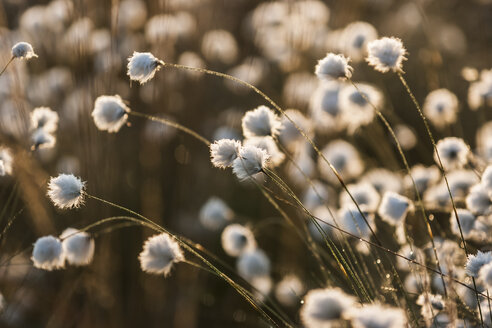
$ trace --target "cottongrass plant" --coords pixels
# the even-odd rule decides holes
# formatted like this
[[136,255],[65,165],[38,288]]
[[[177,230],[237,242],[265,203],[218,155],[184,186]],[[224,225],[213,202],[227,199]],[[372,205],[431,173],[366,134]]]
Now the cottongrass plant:
[[11,52],[11,57],[0,73],[0,77],[3,74],[13,60],[17,58],[18,59],[23,59],[30,60],[28,59],[39,57],[35,53],[33,49],[32,45],[26,42],[18,42],[12,47]]
[[[388,183],[363,175],[367,164],[354,146],[344,140],[332,141],[321,151],[314,142],[311,127],[297,111],[285,111],[253,85],[230,75],[205,69],[163,62],[149,53],[135,53],[128,60],[128,76],[141,84],[150,81],[160,69],[170,67],[218,76],[248,87],[264,98],[272,108],[261,106],[246,113],[242,120],[244,141],[224,139],[211,143],[196,132],[170,120],[132,111],[120,96],[102,96],[96,99],[92,115],[97,128],[112,133],[118,132],[132,114],[180,129],[209,146],[212,164],[220,169],[230,168],[240,181],[253,181],[269,201],[296,231],[316,258],[324,275],[323,285],[333,286],[338,282],[326,272],[337,270],[356,298],[335,287],[309,291],[299,314],[305,327],[320,327],[350,324],[354,327],[404,327],[417,320],[410,305],[408,317],[402,309],[412,296],[406,294],[403,284],[390,259],[390,254],[410,265],[407,279],[419,296],[415,303],[422,307],[421,314],[427,323],[437,320],[455,322],[440,295],[431,294],[423,268],[433,273],[433,287],[448,298],[447,290],[452,282],[476,292],[481,321],[488,321],[482,317],[481,302],[474,277],[489,286],[490,253],[467,254],[465,238],[486,234],[488,222],[474,215],[487,215],[490,201],[487,170],[481,180],[469,178],[472,171],[455,171],[445,175],[445,170],[464,169],[469,163],[470,148],[461,140],[446,138],[436,145],[426,125],[435,149],[436,161],[443,175],[444,184],[439,173],[432,169],[415,167],[411,171],[393,131],[378,109],[383,103],[379,91],[367,85],[353,82],[348,58],[330,53],[317,64],[316,74],[319,78],[337,84],[334,94],[343,101],[333,106],[341,110],[342,125],[351,132],[371,123],[375,113],[383,120],[395,139],[415,191],[416,203],[423,207],[419,194],[426,191],[433,202],[444,206],[451,202],[455,213],[450,216],[452,232],[460,235],[467,255],[466,273],[473,278],[473,288],[464,284],[464,261],[456,255],[459,244],[446,240],[439,244],[438,270],[427,266],[422,252],[405,236],[397,239],[399,253],[384,247],[378,237],[380,219],[396,227],[404,227],[414,202],[393,176]],[[48,194],[55,206],[63,209],[80,207],[86,198],[96,200],[127,212],[136,217],[125,220],[135,220],[159,233],[146,241],[139,257],[143,271],[167,276],[176,262],[188,263],[217,275],[233,286],[270,324],[277,325],[270,315],[286,326],[291,326],[282,315],[264,305],[268,314],[260,307],[262,294],[268,294],[272,287],[272,264],[266,253],[259,248],[251,229],[234,223],[226,227],[222,233],[222,243],[226,254],[237,257],[237,272],[261,293],[257,296],[243,288],[203,257],[204,250],[135,212],[87,193],[84,181],[69,174],[62,174],[48,182]],[[48,270],[60,268],[67,262],[77,265],[90,264],[94,251],[93,239],[83,230],[67,229],[58,239],[50,236],[40,238],[34,247],[32,258],[35,266]],[[402,75],[406,51],[400,39],[385,38],[367,43],[369,65],[384,73],[392,71],[398,74],[425,122],[425,118]],[[293,140],[309,144],[318,157],[318,169],[323,179],[335,185],[340,184],[343,190],[338,200],[339,209],[331,208],[304,170],[308,165],[296,166],[292,154],[300,147],[287,145]],[[318,206],[306,206],[273,168],[287,159],[315,190]],[[217,231],[233,219],[234,214],[224,202],[212,199],[201,209],[200,220],[203,225]],[[329,253],[312,241],[305,221],[294,222],[275,200],[278,196],[259,177],[265,178],[289,197],[280,200],[301,212],[326,243]],[[33,119],[32,128],[46,132],[36,138],[35,145],[50,144],[49,135],[55,131],[45,123],[51,114],[45,113]],[[369,276],[365,261],[365,255],[371,256],[380,279],[376,282]],[[346,247],[348,237],[367,246],[365,252],[355,253],[353,247]],[[304,289],[294,278],[284,284],[291,285],[295,295],[303,293]],[[220,50],[213,41],[211,56],[224,61],[226,53],[213,53]],[[204,266],[185,260],[184,251],[202,260]],[[452,197],[465,201],[467,209],[457,209]],[[376,38],[370,35],[357,40],[362,53],[368,38]],[[350,122],[355,112],[366,115],[361,122]],[[294,297],[286,295],[285,286],[280,298],[291,298],[284,303],[295,304]],[[439,112],[444,105],[431,103],[429,109]],[[377,303],[387,300],[402,308],[396,308]],[[327,106],[323,96],[318,106],[323,112]],[[2,172],[7,172],[5,159],[0,158]],[[434,252],[436,252],[432,231],[428,226]],[[388,297],[378,295],[380,289],[388,291]],[[331,126],[338,126],[334,113]],[[443,186],[449,193],[442,197]],[[454,104],[444,104],[456,111]],[[439,258],[443,259],[444,269],[440,265]],[[385,272],[390,265],[393,271]],[[385,253],[386,258],[376,258]],[[96,224],[111,221],[100,220]]]

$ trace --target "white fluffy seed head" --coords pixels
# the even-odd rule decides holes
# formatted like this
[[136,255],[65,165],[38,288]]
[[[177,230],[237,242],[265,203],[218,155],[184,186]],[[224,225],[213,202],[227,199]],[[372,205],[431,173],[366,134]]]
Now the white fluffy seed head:
[[266,276],[270,274],[270,261],[266,254],[260,249],[256,248],[256,249],[250,251],[244,252],[240,255],[237,261],[237,269],[240,276],[249,281],[253,280],[254,278]]
[[31,258],[34,264],[34,266],[41,269],[50,271],[55,269],[59,269],[64,267],[65,259],[62,244],[59,239],[52,236],[46,236],[40,238],[35,242],[33,252]]
[[248,178],[253,177],[267,167],[269,156],[266,151],[257,147],[253,146],[244,146],[240,149],[239,156],[233,161],[233,172],[241,182]]
[[52,148],[56,145],[56,140],[55,136],[45,130],[41,128],[34,130],[31,136],[32,147],[33,151],[35,149],[43,149]]
[[325,289],[315,289],[308,292],[304,299],[304,303],[300,311],[301,320],[307,328],[326,327],[331,327],[332,324],[341,319],[345,312],[355,305],[355,298],[346,294],[341,290],[337,288],[329,288]]
[[486,286],[488,290],[492,290],[492,263],[489,263],[485,265],[479,270],[479,277],[481,282]]
[[351,322],[353,328],[407,328],[407,319],[404,310],[375,304],[367,305],[361,308],[353,308],[347,313],[347,317]]
[[244,146],[253,146],[257,147],[266,151],[269,156],[269,163],[273,167],[279,166],[283,161],[285,157],[284,153],[281,152],[278,147],[277,144],[272,137],[268,136],[264,137],[254,137],[248,138],[244,140]]
[[245,252],[254,250],[256,247],[256,241],[252,231],[250,229],[239,224],[231,224],[226,227],[222,233],[221,238],[222,246],[225,252],[230,256],[236,257],[240,255]]
[[438,89],[429,93],[426,98],[423,105],[423,110],[426,117],[438,128],[442,128],[455,122],[457,117],[458,107],[458,100],[455,94],[446,89]]
[[16,58],[23,59],[30,59],[34,57],[38,57],[34,52],[32,45],[26,42],[17,42],[12,48],[12,56]]
[[233,219],[234,213],[227,205],[223,200],[217,197],[212,197],[201,207],[199,215],[199,219],[202,225],[206,228],[210,230],[218,230],[224,226],[227,222]]
[[[463,140],[459,138],[453,137],[448,137],[438,141],[436,147],[438,153],[443,166],[445,170],[450,170],[462,168],[468,161],[469,148]],[[434,159],[438,165],[439,161],[436,151],[434,153]]]
[[368,44],[368,56],[365,60],[376,70],[385,73],[391,70],[395,72],[402,72],[402,62],[407,59],[405,56],[407,52],[400,39],[393,37],[384,37],[373,41]]
[[93,258],[95,247],[94,241],[91,237],[87,232],[80,232],[79,230],[72,228],[66,228],[60,236],[64,253],[67,260],[70,264],[80,266],[87,265],[91,263]]
[[349,206],[353,205],[353,201],[351,195],[359,205],[364,205],[365,209],[370,212],[376,212],[380,201],[380,195],[372,185],[368,183],[362,182],[361,183],[348,185],[347,188],[350,192],[350,196],[347,192],[341,192],[340,195],[340,203],[339,201],[341,207]]
[[478,274],[481,268],[485,265],[492,262],[492,253],[490,252],[484,252],[478,251],[476,255],[469,255],[467,261],[465,269],[467,274],[472,277],[478,277]]
[[59,119],[58,113],[54,111],[47,107],[36,107],[31,113],[31,129],[42,129],[49,133],[53,133],[57,130]]
[[259,136],[270,136],[274,137],[278,135],[282,127],[282,124],[280,119],[271,109],[266,106],[262,105],[253,110],[246,112],[242,119],[242,125],[243,135],[247,138]]
[[142,251],[139,256],[141,267],[143,271],[154,274],[162,274],[166,277],[170,272],[174,263],[180,262],[184,260],[184,255],[178,243],[165,233],[152,236],[145,243]]
[[132,56],[128,58],[127,73],[131,80],[137,81],[141,84],[145,83],[154,77],[155,73],[163,66],[163,62],[156,58],[149,52],[134,52]]
[[[467,195],[465,200],[467,209],[473,213],[479,215],[487,215],[492,214],[492,200],[490,199],[489,194],[482,184],[476,184],[470,188],[469,192]],[[484,174],[481,178],[483,179]]]
[[[337,139],[332,141],[321,150],[324,156],[334,167],[344,180],[347,181],[358,177],[364,170],[364,164],[361,160],[357,149],[353,145],[346,141],[341,139]],[[318,157],[318,167],[321,174],[331,182],[338,183],[338,179],[329,166],[322,157]]]
[[289,274],[284,277],[276,286],[275,291],[275,297],[282,305],[287,306],[293,306],[298,303],[302,295],[305,291],[304,285],[300,279],[295,275]]
[[319,60],[315,68],[315,73],[320,80],[327,80],[346,79],[352,77],[353,68],[347,64],[351,60],[343,56],[344,55],[338,54],[328,53],[323,59]]
[[450,217],[450,223],[451,231],[457,236],[461,236],[462,232],[465,239],[469,238],[473,231],[475,225],[476,219],[475,215],[472,214],[469,210],[463,209],[457,209],[458,216],[461,228],[461,233],[459,228],[457,220],[454,211],[452,213]]
[[94,107],[92,114],[94,121],[96,125],[99,130],[106,131],[110,133],[115,133],[119,131],[121,127],[125,124],[128,118],[128,114],[127,114],[130,110],[123,101],[119,95],[111,96],[102,95],[98,97],[95,102]]
[[51,200],[54,204],[56,206],[62,209],[73,208],[77,208],[84,203],[84,196],[85,182],[82,182],[80,178],[76,177],[72,174],[61,174],[56,177],[51,177],[48,186],[48,190],[47,194]]
[[241,146],[241,142],[236,140],[230,139],[220,139],[211,144],[210,147],[211,163],[216,167],[224,169],[232,166],[234,161],[238,156]]
[[383,196],[381,203],[379,207],[378,212],[382,219],[390,224],[395,226],[400,224],[404,220],[408,213],[413,207],[412,201],[408,198],[391,191],[387,191]]

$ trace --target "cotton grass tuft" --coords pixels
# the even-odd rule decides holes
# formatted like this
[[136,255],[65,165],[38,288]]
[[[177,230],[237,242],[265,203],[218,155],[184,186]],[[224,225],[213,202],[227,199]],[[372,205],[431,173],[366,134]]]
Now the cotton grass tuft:
[[157,274],[163,274],[164,276],[168,276],[172,268],[173,264],[184,261],[184,255],[178,243],[169,235],[165,233],[152,236],[145,243],[142,251],[139,256],[139,258],[142,270],[148,273]]
[[395,72],[402,72],[402,64],[405,59],[406,51],[400,39],[393,37],[384,37],[373,41],[368,44],[368,56],[366,59],[370,66],[374,66],[374,69],[380,72],[385,73],[391,70]]
[[163,62],[156,58],[149,52],[134,52],[132,56],[128,58],[127,73],[131,80],[137,81],[141,84],[145,83],[154,77],[155,74],[160,68],[163,64]]
[[13,46],[11,51],[12,55],[14,58],[23,59],[27,59],[27,60],[32,58],[39,57],[35,53],[33,49],[32,45],[26,42],[18,42]]
[[339,54],[328,53],[323,59],[319,60],[315,68],[315,73],[320,80],[327,80],[346,79],[352,77],[353,68],[347,64],[351,60]]
[[70,264],[80,266],[87,265],[91,263],[93,258],[95,247],[94,241],[91,237],[87,232],[82,232],[76,229],[72,228],[66,228],[59,237],[62,241],[62,245],[63,249],[66,259]]
[[119,131],[121,127],[125,124],[128,118],[128,114],[127,114],[130,110],[123,101],[119,95],[111,96],[102,95],[97,98],[94,104],[94,108],[92,114],[94,121],[96,125],[99,130],[106,131],[110,133],[115,133]]
[[48,190],[47,194],[51,200],[54,204],[56,206],[62,209],[77,208],[81,206],[84,202],[85,186],[85,182],[82,182],[81,179],[76,177],[72,174],[61,174],[56,177],[51,177],[48,186]]
[[45,270],[50,271],[55,269],[59,269],[64,267],[65,259],[62,244],[59,239],[52,236],[47,236],[39,238],[35,243],[33,251],[31,258],[35,267]]

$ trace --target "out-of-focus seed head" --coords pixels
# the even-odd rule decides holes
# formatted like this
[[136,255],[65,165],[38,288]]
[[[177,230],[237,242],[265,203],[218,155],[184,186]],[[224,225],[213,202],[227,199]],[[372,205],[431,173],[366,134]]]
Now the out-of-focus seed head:
[[52,236],[47,236],[39,238],[35,243],[33,251],[31,258],[35,267],[45,270],[50,271],[55,269],[59,269],[64,267],[65,259],[62,244],[59,239]]
[[12,48],[12,55],[14,58],[25,59],[30,59],[34,57],[38,57],[34,52],[32,45],[26,42],[17,42]]

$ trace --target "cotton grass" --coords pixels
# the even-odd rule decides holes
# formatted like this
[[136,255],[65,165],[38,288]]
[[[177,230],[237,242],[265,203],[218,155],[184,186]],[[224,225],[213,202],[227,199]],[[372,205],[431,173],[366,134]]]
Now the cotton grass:
[[47,194],[56,207],[63,209],[78,208],[84,203],[85,187],[85,183],[80,178],[76,177],[72,174],[61,174],[56,177],[51,177],[48,186],[48,190]]
[[165,233],[152,236],[145,243],[142,251],[139,256],[140,264],[143,271],[148,273],[164,275],[165,277],[169,275],[174,264],[180,262],[184,261],[184,255],[179,245],[172,237]]
[[35,242],[31,259],[32,259],[34,266],[40,269],[49,271],[57,269],[63,268],[65,263],[65,255],[63,251],[62,244],[60,240],[52,236],[46,236],[40,238]]

